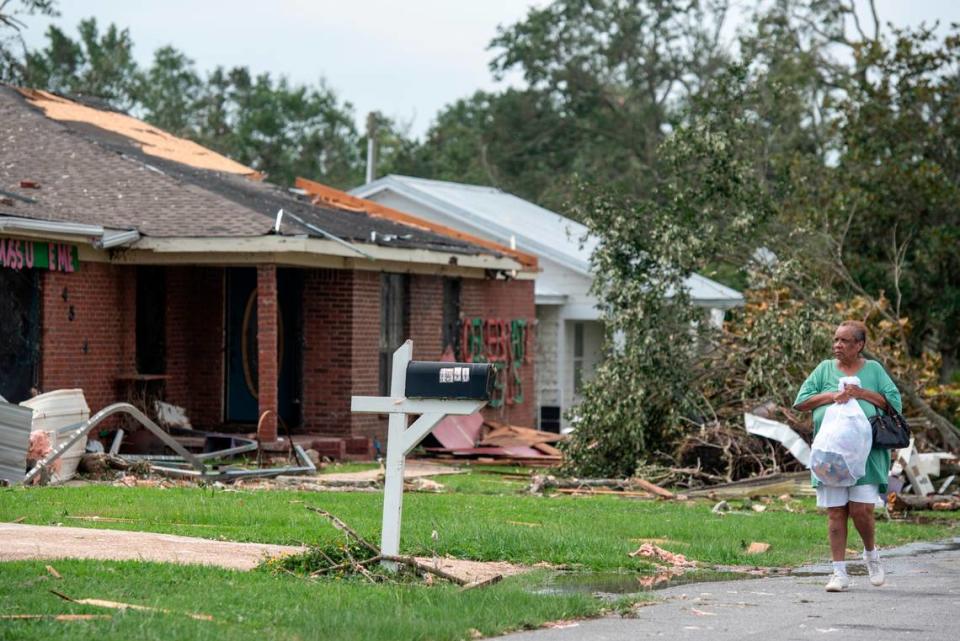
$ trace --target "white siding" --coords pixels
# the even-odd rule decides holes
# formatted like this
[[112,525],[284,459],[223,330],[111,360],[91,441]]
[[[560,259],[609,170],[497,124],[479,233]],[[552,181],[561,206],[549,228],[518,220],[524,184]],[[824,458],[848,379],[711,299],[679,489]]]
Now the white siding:
[[[565,350],[565,360],[561,369],[563,396],[568,401],[563,409],[564,413],[583,399],[575,390],[576,326],[581,323],[583,327],[582,333],[583,343],[581,362],[581,376],[584,384],[593,378],[596,368],[599,364],[602,354],[603,328],[602,323],[588,320],[580,321],[566,320],[564,336]],[[566,428],[570,426],[565,417],[561,425]]]
[[[537,275],[536,286],[545,290],[557,292],[567,296],[566,302],[568,306],[581,308],[585,306],[591,308],[595,307],[595,299],[588,293],[592,283],[592,279],[585,275],[544,257],[540,256],[537,261],[542,272]],[[596,312],[590,317],[596,319]]]
[[561,397],[560,380],[558,374],[558,364],[559,352],[558,347],[559,319],[558,308],[554,306],[537,306],[536,348],[535,361],[535,369],[538,407],[543,405],[554,406],[561,406]]

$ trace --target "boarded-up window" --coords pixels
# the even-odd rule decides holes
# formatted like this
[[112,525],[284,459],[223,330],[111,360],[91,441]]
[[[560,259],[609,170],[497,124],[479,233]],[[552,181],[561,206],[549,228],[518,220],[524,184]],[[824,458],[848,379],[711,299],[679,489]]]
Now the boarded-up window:
[[388,394],[390,386],[393,353],[406,339],[408,335],[408,324],[409,278],[403,274],[383,273],[381,277],[381,320],[380,343],[379,393],[384,396]]

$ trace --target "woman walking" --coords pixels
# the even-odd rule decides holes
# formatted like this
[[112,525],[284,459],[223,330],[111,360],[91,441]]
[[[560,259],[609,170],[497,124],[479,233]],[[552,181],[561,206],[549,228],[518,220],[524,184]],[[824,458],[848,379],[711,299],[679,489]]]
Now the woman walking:
[[[902,409],[900,393],[880,363],[865,359],[862,355],[866,340],[866,326],[860,321],[844,321],[835,330],[833,345],[834,359],[823,360],[803,383],[793,406],[800,411],[813,411],[814,435],[818,431],[829,405],[855,399],[867,418],[891,407],[899,413]],[[818,507],[827,509],[829,539],[833,564],[833,574],[825,587],[828,592],[846,591],[850,583],[845,560],[849,519],[851,519],[864,544],[863,556],[872,585],[881,586],[885,579],[875,539],[874,508],[879,497],[886,494],[890,462],[888,449],[872,448],[867,459],[865,475],[850,487],[827,486],[813,479],[816,490]],[[840,391],[840,377],[857,376],[861,386],[846,386]]]

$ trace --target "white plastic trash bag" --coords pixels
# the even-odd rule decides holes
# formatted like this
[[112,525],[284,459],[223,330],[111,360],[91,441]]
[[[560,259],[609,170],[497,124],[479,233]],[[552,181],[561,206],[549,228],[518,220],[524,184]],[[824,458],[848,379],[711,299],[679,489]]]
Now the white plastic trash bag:
[[[811,448],[810,468],[814,476],[824,485],[844,487],[855,485],[857,481],[865,475],[866,462],[871,448],[872,436],[870,424],[858,402],[853,398],[842,404],[834,403],[828,407]],[[846,386],[853,385],[860,386],[859,377],[842,377],[839,383],[841,392]]]

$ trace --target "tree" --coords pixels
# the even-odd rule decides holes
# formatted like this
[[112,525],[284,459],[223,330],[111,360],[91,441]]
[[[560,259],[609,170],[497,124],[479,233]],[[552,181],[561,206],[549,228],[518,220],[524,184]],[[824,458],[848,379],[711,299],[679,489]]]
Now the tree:
[[698,93],[726,58],[719,37],[728,6],[726,0],[694,0],[685,4],[652,0],[557,0],[543,9],[532,8],[522,22],[500,30],[490,47],[498,52],[490,68],[500,76],[512,70],[521,71],[530,91],[542,94],[568,124],[573,135],[565,141],[576,151],[566,170],[617,185],[639,195],[654,182],[657,164],[657,149],[667,131],[678,105]]
[[136,73],[134,93],[138,108],[143,114],[145,120],[176,135],[191,137],[197,136],[202,127],[202,123],[198,121],[199,102],[204,83],[194,68],[194,62],[183,53],[170,46],[159,48],[154,54],[153,63],[149,69]]
[[586,189],[580,216],[600,242],[592,258],[594,285],[606,331],[605,357],[592,381],[586,385],[582,404],[569,412],[576,429],[566,447],[571,466],[581,475],[623,476],[633,474],[641,463],[674,444],[689,427],[702,425],[710,409],[703,402],[696,371],[702,345],[708,344],[710,330],[702,311],[692,305],[683,286],[687,277],[733,247],[749,248],[756,239],[756,231],[773,212],[763,183],[756,180],[756,140],[746,106],[750,89],[745,69],[736,66],[718,78],[710,109],[675,129],[661,146],[662,180],[647,198],[638,199],[595,187]]
[[80,41],[74,41],[53,24],[47,31],[48,46],[40,51],[27,52],[21,79],[24,85],[60,92],[101,98],[117,109],[129,109],[136,104],[135,90],[137,67],[133,57],[133,43],[128,30],[116,28],[112,23],[101,36],[95,17],[80,21],[78,28]]
[[545,94],[536,91],[511,89],[498,94],[478,92],[469,98],[459,100],[439,113],[416,154],[422,175],[438,179],[495,186],[547,206],[563,207],[567,204],[573,186],[571,180],[576,152],[572,129]]
[[321,81],[317,86],[293,85],[282,75],[276,82],[268,73],[254,77],[245,66],[226,71],[219,68],[212,72],[198,100],[198,141],[266,174],[271,181],[289,186],[298,175],[319,180],[338,187],[347,187],[358,183],[362,174],[357,133],[353,122],[352,105],[341,103],[334,92]]
[[18,16],[38,14],[52,16],[59,15],[56,9],[56,0],[17,0],[16,4],[11,5],[12,0],[0,0],[0,82],[18,82],[22,76],[23,62],[21,57],[16,50],[18,49],[25,54],[26,46],[21,35],[21,30],[27,26]]

